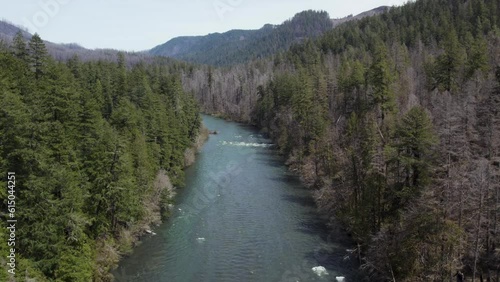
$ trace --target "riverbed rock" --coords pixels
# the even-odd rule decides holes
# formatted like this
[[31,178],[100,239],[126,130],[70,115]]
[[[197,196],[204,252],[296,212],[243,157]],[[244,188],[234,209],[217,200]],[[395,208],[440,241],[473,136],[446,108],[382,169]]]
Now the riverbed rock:
[[314,272],[320,277],[327,275],[329,275],[329,274],[325,268],[326,267],[320,266],[316,266],[312,268],[313,272]]

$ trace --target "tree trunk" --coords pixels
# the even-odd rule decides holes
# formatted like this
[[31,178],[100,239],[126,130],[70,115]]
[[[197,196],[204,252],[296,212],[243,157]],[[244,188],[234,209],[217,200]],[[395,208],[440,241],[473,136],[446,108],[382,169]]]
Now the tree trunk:
[[[473,282],[475,281],[477,272],[477,263],[479,259],[479,249],[480,243],[479,245],[480,238],[479,240],[481,225],[482,218],[483,196],[483,182],[484,178],[483,177],[482,172],[480,172],[479,191],[479,204],[477,221],[476,225],[476,229],[475,248],[474,255],[473,276]],[[482,280],[482,275],[481,277],[481,282]]]

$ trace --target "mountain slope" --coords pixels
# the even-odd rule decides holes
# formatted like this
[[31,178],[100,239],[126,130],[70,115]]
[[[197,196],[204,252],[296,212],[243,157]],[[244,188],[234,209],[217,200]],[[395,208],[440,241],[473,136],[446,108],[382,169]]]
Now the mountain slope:
[[333,24],[334,28],[335,27],[343,23],[344,23],[355,20],[359,20],[364,18],[374,16],[385,12],[391,7],[385,6],[381,6],[371,10],[361,13],[355,16],[350,15],[346,17],[335,19],[332,20]]
[[[48,52],[54,59],[61,61],[65,61],[77,55],[81,61],[95,61],[99,60],[114,61],[116,60],[118,53],[124,53],[128,65],[130,66],[141,61],[148,61],[152,62],[157,59],[155,57],[147,53],[137,52],[124,52],[112,49],[87,49],[75,43],[61,44],[48,41],[44,41]],[[23,37],[27,41],[29,41],[33,35],[24,29],[8,22],[4,21],[0,21],[0,41],[3,41],[9,44],[18,32],[22,32]]]
[[308,34],[315,35],[319,35],[332,28],[332,24],[326,12],[306,11],[296,15],[295,17],[278,26],[266,25],[257,30],[233,30],[223,33],[214,33],[206,36],[184,37],[175,38],[162,45],[153,48],[150,52],[151,54],[172,57],[192,62],[215,65],[226,65],[243,62],[256,57],[266,56],[283,49],[298,41],[302,37]]
[[196,93],[204,111],[255,124],[270,135],[292,169],[300,173],[304,182],[313,187],[318,207],[335,222],[342,221],[359,245],[353,254],[369,277],[366,281],[456,281],[463,273],[468,281],[499,281],[500,275],[500,196],[500,23],[500,6],[498,0],[417,0],[383,14],[339,26],[318,39],[299,44],[271,60],[261,60],[229,68],[213,69],[205,67],[184,76],[184,83],[190,92]]
[[24,37],[28,38],[32,36],[26,31],[21,28],[14,25],[6,21],[0,21],[0,39],[9,40],[10,40],[20,31],[22,32]]
[[245,62],[252,59],[266,57],[271,55],[279,51],[288,49],[292,44],[300,42],[305,38],[316,38],[341,23],[380,13],[385,11],[387,7],[380,7],[375,9],[361,14],[357,16],[353,16],[340,19],[331,20],[327,12],[321,11],[305,11],[297,14],[291,19],[286,21],[282,24],[276,26],[268,24],[257,30],[233,30],[223,33],[215,33],[204,36],[178,37],[171,40],[150,50],[149,53],[155,55],[171,57],[191,62],[219,66],[230,65]]

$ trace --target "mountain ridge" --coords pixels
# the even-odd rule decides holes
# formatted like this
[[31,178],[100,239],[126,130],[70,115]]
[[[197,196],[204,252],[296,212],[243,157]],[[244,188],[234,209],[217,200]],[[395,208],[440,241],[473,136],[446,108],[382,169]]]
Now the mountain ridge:
[[[70,59],[76,55],[81,61],[93,61],[100,60],[115,61],[117,57],[118,53],[123,53],[126,58],[127,64],[132,65],[141,61],[153,59],[155,57],[144,52],[131,52],[112,49],[89,49],[84,47],[77,43],[55,43],[50,41],[44,40],[48,53],[54,58],[61,61],[65,61]],[[8,44],[11,42],[18,32],[22,32],[23,38],[27,42],[31,39],[32,35],[26,28],[17,25],[6,20],[0,20],[0,42],[3,41]]]
[[[220,33],[216,32],[205,35],[175,37],[165,43],[144,51],[134,52],[123,51],[112,49],[88,49],[76,43],[56,43],[44,40],[50,55],[59,60],[67,60],[76,55],[83,61],[96,60],[115,60],[118,53],[125,53],[129,65],[144,59],[149,60],[159,56],[192,63],[219,66],[225,66],[243,63],[255,59],[267,57],[287,49],[293,45],[301,42],[306,39],[311,39],[319,37],[329,30],[335,28],[343,23],[382,13],[388,10],[388,6],[381,6],[354,16],[350,15],[343,18],[331,19],[326,11],[319,11],[307,10],[296,14],[291,18],[278,25],[264,24],[260,29],[235,29]],[[32,36],[27,29],[5,20],[0,20],[0,40],[9,43],[20,30],[27,42]]]
[[353,15],[337,19],[331,19],[326,11],[309,10],[298,13],[290,19],[278,25],[266,24],[261,29],[248,30],[236,29],[221,33],[212,33],[205,35],[175,37],[168,41],[155,47],[147,52],[153,55],[170,57],[194,63],[222,66],[231,65],[244,62],[252,59],[266,57],[288,48],[295,43],[299,43],[306,38],[315,38],[343,23],[386,12],[389,7],[381,6],[354,16]]

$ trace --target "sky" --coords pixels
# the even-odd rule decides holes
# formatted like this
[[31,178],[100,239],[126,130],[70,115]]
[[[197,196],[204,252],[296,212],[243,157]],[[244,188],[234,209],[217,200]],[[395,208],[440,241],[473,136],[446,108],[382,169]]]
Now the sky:
[[110,48],[128,51],[140,51],[150,49],[177,36],[202,35],[217,32],[223,32],[233,29],[259,29],[265,24],[280,24],[299,12],[310,9],[327,11],[331,18],[339,18],[360,13],[383,5],[390,6],[400,6],[409,0],[238,0],[72,0],[0,0],[0,19],[25,27],[32,33],[38,33],[43,39],[57,43],[76,43],[87,48]]

